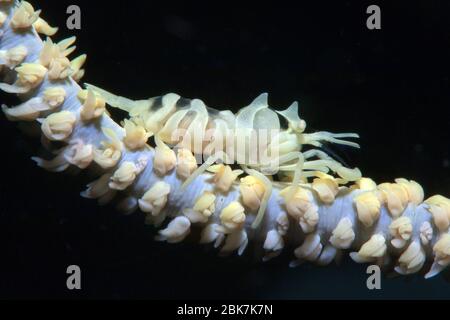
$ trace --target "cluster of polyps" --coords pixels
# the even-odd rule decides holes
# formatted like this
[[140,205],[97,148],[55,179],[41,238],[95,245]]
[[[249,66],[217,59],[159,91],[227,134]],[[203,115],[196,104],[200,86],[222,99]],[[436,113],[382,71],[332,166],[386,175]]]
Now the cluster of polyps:
[[[77,84],[84,74],[82,67],[87,57],[83,55],[70,61],[68,57],[73,51],[74,37],[55,42],[49,38],[58,31],[43,20],[29,3],[0,0],[0,72],[5,81],[0,86],[4,92],[18,94],[24,102],[13,108],[1,106],[8,120],[40,123],[46,146],[55,141],[66,145],[50,160],[33,158],[41,167],[58,172],[73,166],[83,169],[90,168],[102,174],[82,195],[106,204],[115,197],[120,199],[118,208],[129,213],[139,208],[146,216],[146,221],[158,227],[170,217],[170,222],[158,233],[157,240],[173,243],[182,241],[191,234],[191,228],[201,228],[200,243],[213,243],[224,254],[235,252],[242,254],[250,240],[259,241],[266,252],[265,260],[277,256],[287,244],[296,246],[294,265],[304,261],[311,261],[322,265],[330,263],[348,249],[357,249],[349,254],[357,262],[386,264],[392,255],[398,256],[396,271],[402,275],[420,271],[430,255],[434,261],[427,277],[433,276],[450,264],[450,200],[441,196],[434,196],[425,201],[422,187],[415,182],[404,179],[378,185],[368,178],[362,178],[359,170],[346,168],[319,150],[302,151],[302,145],[320,146],[322,141],[357,145],[340,139],[357,136],[352,134],[304,133],[307,124],[298,117],[297,103],[279,114],[268,108],[266,95],[262,95],[235,116],[229,111],[211,111],[201,100],[186,100],[175,94],[147,100],[135,101],[115,96],[91,85],[84,91]],[[213,156],[198,167],[195,150],[188,142],[175,151],[172,131],[181,128],[194,132],[212,128],[218,133],[231,127],[237,129],[253,128],[279,129],[278,115],[287,120],[289,127],[280,134],[278,169],[283,172],[278,183],[264,173],[261,166],[244,166],[238,170],[226,164],[214,164],[217,159]],[[131,117],[120,126],[111,119],[105,109],[107,104],[127,110]],[[147,141],[153,135],[157,147],[148,146]],[[44,42],[39,37],[38,32],[48,37]]]

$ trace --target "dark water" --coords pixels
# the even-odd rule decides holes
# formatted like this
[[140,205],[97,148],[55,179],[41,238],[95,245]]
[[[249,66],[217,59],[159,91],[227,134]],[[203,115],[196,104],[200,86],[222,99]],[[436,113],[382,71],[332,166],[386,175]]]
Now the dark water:
[[[382,183],[401,176],[419,181],[429,195],[437,193],[450,196],[450,108],[449,83],[450,25],[448,21],[449,3],[445,1],[382,4],[382,30],[371,31],[366,28],[366,8],[370,3],[362,1],[304,2],[295,6],[283,4],[238,5],[229,3],[186,5],[174,3],[121,2],[65,1],[40,2],[44,18],[61,27],[58,40],[72,34],[78,35],[78,52],[88,53],[86,81],[132,98],[145,98],[171,92],[187,97],[201,98],[210,106],[237,109],[246,105],[261,92],[269,92],[271,105],[278,109],[285,108],[294,100],[300,100],[300,113],[311,129],[360,133],[361,151],[331,148],[350,165],[358,165],[364,174]],[[8,123],[1,115],[2,150],[0,221],[0,298],[76,297],[91,298],[278,298],[294,299],[329,298],[385,299],[398,298],[450,298],[450,284],[442,275],[427,281],[418,276],[382,280],[382,291],[367,291],[365,267],[345,259],[342,265],[323,268],[307,265],[294,269],[289,269],[290,252],[267,264],[255,263],[250,258],[218,259],[213,252],[189,245],[168,245],[153,242],[153,230],[143,225],[142,215],[121,216],[111,207],[98,207],[94,202],[80,198],[78,194],[89,180],[85,175],[77,176],[49,174],[35,167],[29,157],[37,153],[37,141],[21,135],[14,124]],[[73,294],[65,289],[66,266],[78,264],[83,270],[82,291]],[[71,33],[65,28],[66,6],[77,3],[82,9],[82,29]],[[99,3],[115,4],[106,8]]]

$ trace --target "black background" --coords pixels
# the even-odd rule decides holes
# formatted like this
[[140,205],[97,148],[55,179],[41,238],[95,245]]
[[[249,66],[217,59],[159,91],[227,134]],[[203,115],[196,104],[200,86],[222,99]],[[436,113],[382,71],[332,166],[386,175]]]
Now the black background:
[[[382,9],[382,30],[369,31],[366,27],[366,8],[373,2],[357,1],[300,1],[293,3],[196,2],[186,3],[146,1],[60,1],[32,3],[43,10],[42,17],[61,28],[56,40],[74,34],[78,37],[78,53],[88,53],[87,73],[84,80],[125,96],[138,99],[174,92],[186,97],[202,98],[209,106],[238,110],[262,92],[269,92],[271,105],[278,109],[286,108],[293,100],[300,100],[300,115],[308,122],[309,129],[360,133],[362,149],[357,151],[332,146],[334,151],[351,165],[358,165],[364,174],[380,182],[406,177],[421,182],[428,195],[439,193],[450,196],[449,93],[450,27],[448,15],[449,1],[397,1],[393,4],[376,2]],[[221,298],[286,299],[309,298],[450,298],[450,286],[445,275],[426,281],[420,277],[382,278],[382,290],[374,292],[366,289],[365,267],[346,260],[340,267],[332,266],[321,268],[308,264],[295,269],[289,269],[290,251],[268,264],[256,263],[250,257],[221,259],[208,249],[188,244],[170,245],[153,242],[153,229],[143,225],[143,215],[121,216],[111,206],[98,207],[95,202],[80,198],[78,194],[90,179],[84,175],[76,176],[51,174],[35,167],[29,157],[38,153],[38,141],[25,136],[1,115],[2,154],[0,208],[0,298],[153,298],[160,299]],[[82,268],[82,291],[70,293],[65,286],[67,265],[76,264]],[[82,9],[82,30],[69,31],[65,27],[66,7],[77,3]],[[2,102],[13,100],[2,95]]]

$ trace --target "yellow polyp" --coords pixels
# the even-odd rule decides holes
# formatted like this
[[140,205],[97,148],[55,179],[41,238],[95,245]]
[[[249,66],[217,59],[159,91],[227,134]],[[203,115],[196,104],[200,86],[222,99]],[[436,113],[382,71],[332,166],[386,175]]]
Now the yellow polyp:
[[311,198],[310,197],[306,190],[300,187],[293,187],[289,186],[284,189],[281,190],[279,194],[283,199],[286,204],[294,199],[301,199],[301,204],[302,206],[310,203]]
[[84,54],[82,55],[81,55],[71,61],[72,77],[74,81],[79,82],[84,75],[85,71],[82,68],[86,61],[88,55]]
[[376,190],[377,186],[377,185],[372,179],[368,178],[361,178],[356,181],[355,184],[359,190],[368,191]]
[[205,192],[197,199],[193,208],[194,211],[199,212],[204,215],[204,216],[209,217],[214,213],[215,209],[215,203],[216,197],[213,193],[209,192]]
[[72,68],[75,72],[80,70],[85,63],[87,59],[87,55],[85,54],[83,54],[79,56],[71,61],[71,64]]
[[398,184],[384,183],[378,186],[379,191],[380,189],[382,200],[386,203],[390,213],[395,218],[401,215],[405,209],[406,206],[409,200],[408,193],[404,187]]
[[32,160],[40,167],[48,171],[53,172],[63,172],[69,167],[70,163],[68,163],[64,156],[66,151],[66,147],[60,151],[57,154],[54,158],[50,160],[46,160],[38,157],[32,157]]
[[156,145],[153,164],[153,169],[158,175],[163,176],[167,173],[175,168],[177,160],[175,152],[166,145],[156,136],[155,137]]
[[29,87],[33,88],[40,84],[43,80],[48,70],[40,64],[36,63],[24,63],[15,69],[18,74],[18,80],[19,84],[25,87]]
[[264,250],[269,251],[278,252],[276,251],[281,251],[284,247],[284,240],[281,234],[275,230],[270,230],[267,234],[265,241],[263,245]]
[[265,188],[263,183],[256,178],[252,176],[248,176],[241,179],[240,189],[244,205],[253,210],[257,210],[260,206],[263,197],[265,192]]
[[66,95],[66,90],[62,87],[51,87],[47,89],[46,89],[43,94],[43,100],[49,105],[51,109],[56,108],[60,106],[64,103]]
[[216,209],[215,204],[216,197],[212,192],[205,191],[201,196],[196,199],[194,207],[191,209],[187,209],[183,210],[184,215],[193,223],[199,223],[203,224],[208,222],[209,218],[214,214]]
[[11,19],[10,24],[13,29],[26,29],[31,27],[39,18],[40,10],[35,11],[32,5],[26,1],[22,1],[18,7],[15,11],[13,16]]
[[339,191],[339,186],[335,179],[328,175],[321,173],[317,173],[323,177],[314,179],[312,184],[312,188],[316,191],[319,196],[320,200],[325,203],[330,204],[334,202],[335,198]]
[[434,246],[433,250],[438,258],[443,259],[448,259],[450,256],[450,234],[443,234]]
[[373,225],[373,224],[378,218],[380,214],[381,205],[380,201],[376,195],[372,192],[365,192],[355,197],[353,201],[356,207],[357,212],[359,221],[365,225],[363,226],[369,227]]
[[20,105],[15,107],[9,108],[5,105],[2,105],[2,110],[9,121],[33,121],[37,119],[40,113],[40,111],[43,106],[42,101],[38,98],[34,98]]
[[89,89],[82,108],[80,112],[81,119],[85,121],[89,121],[95,119],[96,119],[103,115],[106,105],[105,101],[100,97],[95,95],[93,91]]
[[42,125],[41,127],[43,132],[48,139],[52,141],[60,141],[64,140],[69,137],[72,133],[76,120],[75,116],[72,112],[66,111],[61,111],[50,115],[44,120],[42,121]]
[[408,195],[409,202],[410,202],[416,205],[420,205],[423,202],[424,198],[424,191],[421,185],[414,181],[413,180],[409,181],[403,178],[400,178],[395,180],[396,183],[401,186],[404,187]]
[[47,36],[52,36],[56,34],[58,30],[58,28],[56,27],[51,27],[44,19],[40,18],[38,18],[36,22],[33,25],[37,32],[41,34],[43,34]]
[[264,193],[262,197],[261,202],[258,209],[257,215],[255,219],[252,224],[252,228],[255,229],[259,228],[260,225],[263,220],[268,203],[269,200],[272,193],[272,189],[273,189],[272,183],[266,176],[261,173],[257,171],[252,169],[248,169],[244,167],[244,169],[246,169],[247,174],[248,174],[258,179],[260,183],[262,183],[264,189]]
[[[64,56],[66,56],[70,53],[76,48],[72,47],[72,49],[70,46],[75,43],[76,39],[76,36],[71,36],[73,37],[70,37],[60,41],[57,45],[62,53],[63,52],[64,52]],[[67,51],[68,50],[70,51]]]
[[230,166],[221,164],[217,165],[214,165],[208,168],[208,171],[215,173],[214,180],[215,186],[219,191],[224,192],[228,192],[235,181],[243,172],[242,170],[232,170]]
[[178,216],[171,221],[165,229],[159,231],[159,234],[155,238],[155,240],[160,241],[166,241],[169,243],[178,243],[182,241],[189,235],[190,231],[191,223],[187,218],[182,216]]
[[445,207],[450,207],[450,199],[447,198],[441,195],[436,195],[429,198],[425,201],[426,204],[433,205],[437,205]]
[[355,233],[353,229],[353,224],[349,218],[342,218],[339,222],[335,229],[333,230],[332,235],[328,241],[335,247],[339,249],[348,249],[351,245],[355,238]]
[[137,150],[141,149],[146,146],[147,141],[150,136],[152,136],[152,132],[147,132],[144,127],[135,124],[131,121],[127,120],[124,120],[124,126],[126,133],[123,141],[127,148],[131,150]]
[[426,256],[424,251],[419,242],[413,241],[408,247],[402,254],[398,260],[399,266],[394,269],[401,274],[410,274],[418,272],[424,264],[426,260]]
[[375,234],[365,243],[362,246],[358,253],[363,259],[365,258],[370,259],[383,257],[386,252],[387,248],[386,243],[386,241],[383,235],[379,234]]
[[314,231],[319,221],[319,215],[317,207],[313,206],[310,206],[305,212],[303,216],[300,219],[299,223],[302,229],[305,233],[309,233]]
[[94,150],[94,160],[98,165],[104,169],[108,169],[116,166],[121,157],[122,153],[122,142],[118,138],[113,130],[109,128],[102,127],[102,131],[105,136],[110,140],[108,141],[101,141],[102,147],[103,148]]
[[322,251],[323,245],[321,244],[321,240],[320,236],[316,233],[313,234],[310,234],[306,236],[305,240],[302,245],[295,250],[294,253],[297,259],[303,259],[309,261],[316,261]]
[[169,184],[165,183],[166,182],[159,181],[152,187],[147,191],[139,201],[139,206],[142,211],[146,213],[150,213],[154,216],[159,215],[166,205],[171,188]]
[[220,217],[223,226],[229,230],[233,230],[242,229],[244,225],[246,219],[245,210],[243,206],[238,202],[235,201],[230,203],[227,207],[222,210]]
[[[82,103],[83,103],[87,100],[89,92],[89,90],[79,90],[77,94],[77,96]],[[93,91],[96,98],[97,99],[102,99],[102,96],[96,92],[94,91]],[[104,102],[104,98],[103,100],[102,104]]]
[[442,232],[448,230],[450,223],[450,199],[444,197],[440,195],[435,195],[426,200],[425,202],[428,206],[428,211],[432,214],[434,223],[438,229]]
[[432,277],[437,274],[445,268],[450,265],[450,234],[444,232],[439,239],[433,247],[433,252],[435,257],[434,262],[430,270],[425,277],[426,278]]
[[89,144],[84,144],[83,142],[79,141],[71,147],[69,149],[65,154],[65,159],[71,164],[76,166],[81,169],[85,169],[90,165],[93,160],[94,155],[93,150],[93,146]]
[[51,38],[47,38],[43,43],[43,47],[40,54],[39,60],[41,64],[47,67],[49,66],[51,61],[56,58],[60,58],[61,56],[60,50],[58,46],[54,44]]
[[432,214],[433,220],[433,222],[438,229],[442,232],[447,231],[450,225],[450,216],[445,208],[441,206],[437,205],[430,205],[428,209],[428,211]]
[[[224,152],[219,152],[215,154],[208,157],[201,166],[196,169],[183,183],[181,187],[183,191],[196,179],[202,174],[206,171],[212,172],[211,169],[216,169],[219,171],[219,167],[214,166],[213,164],[220,160],[226,161],[227,156]],[[214,182],[220,182],[222,181],[217,181],[218,177],[222,173],[218,171],[214,179]],[[221,186],[215,186],[224,192],[228,192],[229,189],[221,189],[222,187],[226,187],[225,185]],[[232,171],[232,173],[237,174],[236,179],[243,171]],[[228,187],[231,188],[231,184],[236,180],[234,179]]]
[[[287,187],[280,192],[280,196],[284,199],[284,201],[288,214],[298,222],[305,233],[309,233],[315,230],[315,228],[319,221],[318,208],[313,202],[313,197],[311,193],[303,188],[299,187]],[[294,192],[291,188],[295,188]]]
[[80,90],[77,95],[81,102],[83,103],[83,107],[81,111],[81,116],[84,121],[89,121],[100,117],[106,110],[106,105],[105,101],[101,95],[93,92],[92,90]]
[[4,57],[6,61],[6,65],[10,68],[15,68],[15,67],[23,62],[28,53],[28,49],[24,46],[20,45],[10,49],[4,53]]
[[72,71],[70,65],[70,61],[65,57],[60,57],[62,58],[58,58],[52,59],[48,67],[48,78],[51,80],[63,80],[67,78],[71,75]]
[[102,150],[98,149],[94,151],[94,160],[101,168],[106,169],[114,167],[117,164],[121,157],[121,151],[110,148],[107,148]]
[[177,155],[177,167],[176,169],[178,176],[182,178],[182,179],[186,179],[193,174],[193,173],[197,168],[197,161],[195,157],[190,150],[186,149],[179,149]]
[[129,187],[134,181],[138,172],[136,165],[132,162],[126,161],[122,163],[122,164],[117,171],[115,171],[113,175],[109,184],[109,187],[112,189],[121,191]]
[[391,240],[391,244],[396,248],[403,248],[406,244],[406,243],[411,237],[413,229],[412,223],[410,218],[406,217],[399,217],[392,222],[389,227],[390,234],[395,238]]
[[243,228],[243,230],[238,230],[231,233],[226,236],[225,242],[223,246],[220,251],[221,254],[228,254],[237,250],[238,251],[238,255],[242,255],[245,249],[248,244],[248,237],[246,232]]
[[2,109],[7,117],[11,121],[18,121],[16,120],[25,121],[33,121],[37,119],[42,112],[47,111],[54,108],[46,102],[45,99],[39,97],[35,97],[15,107],[11,108],[7,108],[7,106],[3,105]]
[[428,245],[432,239],[433,235],[433,229],[431,225],[428,221],[424,221],[420,227],[420,235],[421,243],[424,245]]
[[76,72],[71,74],[72,79],[76,82],[81,82],[79,81],[83,78],[85,74],[85,70],[83,69],[80,70]]

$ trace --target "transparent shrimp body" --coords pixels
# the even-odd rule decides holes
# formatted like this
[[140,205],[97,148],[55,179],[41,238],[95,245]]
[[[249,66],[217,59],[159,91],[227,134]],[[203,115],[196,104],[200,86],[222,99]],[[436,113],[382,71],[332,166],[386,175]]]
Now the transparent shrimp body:
[[[327,132],[305,133],[306,122],[299,117],[297,101],[284,111],[275,111],[268,107],[268,94],[259,95],[249,106],[242,109],[235,115],[230,111],[220,111],[207,107],[204,102],[198,99],[185,99],[172,93],[159,97],[136,101],[117,96],[95,86],[87,85],[88,90],[92,90],[103,96],[108,104],[129,113],[130,121],[146,131],[148,137],[154,136],[156,145],[162,148],[182,149],[191,151],[202,164],[184,181],[184,188],[197,177],[207,170],[217,162],[223,162],[240,166],[246,174],[255,178],[265,187],[254,226],[257,227],[264,215],[265,207],[271,194],[273,179],[280,179],[295,186],[308,182],[308,178],[320,177],[331,172],[337,174],[337,183],[342,184],[361,179],[359,168],[349,169],[320,149],[324,142],[340,144],[358,148],[359,144],[343,139],[348,138],[359,138],[355,133],[334,134]],[[287,122],[287,128],[282,127],[280,117]],[[305,151],[305,146],[313,146]]]

